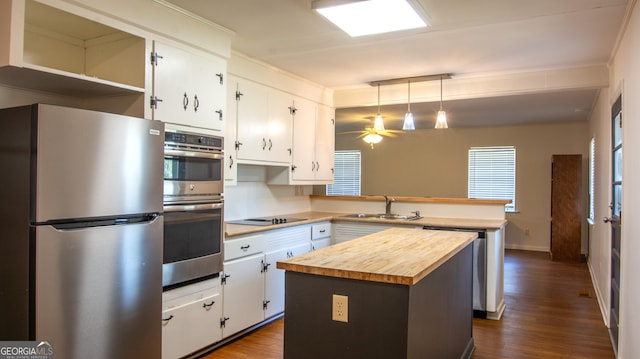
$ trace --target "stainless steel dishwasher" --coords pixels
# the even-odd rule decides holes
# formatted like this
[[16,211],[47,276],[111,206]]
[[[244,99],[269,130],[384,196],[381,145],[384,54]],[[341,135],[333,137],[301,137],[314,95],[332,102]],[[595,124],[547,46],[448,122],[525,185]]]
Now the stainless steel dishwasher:
[[424,226],[423,229],[434,230],[460,231],[469,232],[477,232],[478,238],[474,240],[473,247],[473,303],[474,315],[475,317],[486,318],[487,311],[486,310],[487,297],[486,292],[487,277],[486,260],[486,229],[466,229],[430,226]]

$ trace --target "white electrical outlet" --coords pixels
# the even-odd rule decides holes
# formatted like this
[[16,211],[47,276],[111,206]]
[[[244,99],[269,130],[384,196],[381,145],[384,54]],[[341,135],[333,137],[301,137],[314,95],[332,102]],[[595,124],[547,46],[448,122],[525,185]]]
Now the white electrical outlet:
[[337,321],[344,322],[348,322],[348,296],[343,295],[339,295],[333,294],[332,311],[332,320]]

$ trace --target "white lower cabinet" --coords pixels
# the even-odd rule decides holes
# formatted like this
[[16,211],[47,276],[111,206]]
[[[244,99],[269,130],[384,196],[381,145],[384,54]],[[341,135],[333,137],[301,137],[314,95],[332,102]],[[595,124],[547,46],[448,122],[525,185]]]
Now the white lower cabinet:
[[331,244],[331,239],[332,238],[329,237],[315,240],[311,240],[310,251],[314,251],[322,248],[327,247]]
[[242,330],[250,327],[264,320],[263,304],[264,286],[263,268],[264,260],[264,254],[260,253],[225,262],[224,263],[223,283],[224,291],[223,317],[220,322],[222,327],[223,339]]
[[[376,224],[366,223],[344,222],[339,222],[335,224],[334,223],[335,229],[334,243],[339,243],[347,241],[367,235],[375,233],[391,228],[396,227],[393,225]],[[405,225],[399,225],[405,228],[408,227]]]
[[328,246],[331,244],[331,231],[332,227],[330,222],[322,222],[311,225],[311,238],[310,251],[314,251]]
[[203,348],[222,339],[222,333],[220,329],[220,318],[222,314],[222,299],[219,278],[210,280],[179,288],[163,293],[162,334],[162,359],[180,358]]
[[284,311],[285,271],[281,269],[276,268],[277,261],[289,258],[309,251],[308,239],[305,243],[299,244],[295,246],[268,252],[265,254],[265,260],[268,265],[265,275],[265,308],[264,315],[266,319],[283,312]]

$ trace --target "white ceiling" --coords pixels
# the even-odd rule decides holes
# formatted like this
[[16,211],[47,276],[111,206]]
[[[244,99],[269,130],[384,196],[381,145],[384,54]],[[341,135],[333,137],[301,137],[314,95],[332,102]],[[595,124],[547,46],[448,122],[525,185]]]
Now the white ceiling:
[[[615,45],[627,8],[627,0],[417,0],[430,16],[430,26],[425,29],[411,30],[389,34],[351,38],[312,10],[310,0],[169,0],[170,2],[236,32],[231,44],[234,50],[322,85],[335,89],[337,97],[341,89],[367,86],[370,81],[445,73],[452,73],[454,78],[485,77],[493,75],[581,67],[607,64]],[[447,101],[446,107],[451,126],[460,126],[567,120],[586,120],[598,89],[568,88],[550,92]],[[338,129],[360,126],[367,111],[361,109],[337,110]],[[413,113],[424,106],[424,117],[434,116],[439,104],[427,101],[424,105],[412,104]],[[404,114],[407,106],[382,107],[389,120]],[[367,112],[375,115],[376,107]],[[421,123],[418,115],[418,128]]]

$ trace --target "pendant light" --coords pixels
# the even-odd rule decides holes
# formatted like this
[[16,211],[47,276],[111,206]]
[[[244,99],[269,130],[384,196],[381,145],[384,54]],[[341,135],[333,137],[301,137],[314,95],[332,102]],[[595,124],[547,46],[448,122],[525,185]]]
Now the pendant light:
[[380,110],[380,84],[378,84],[378,111],[374,121],[374,130],[378,133],[385,131],[385,129],[382,116]]
[[402,130],[406,131],[415,130],[414,118],[410,108],[410,80],[408,80],[408,108],[407,112],[404,117],[404,121],[403,125]]
[[442,105],[442,76],[440,76],[440,80],[441,84],[440,92],[441,96],[440,101],[440,110],[438,111],[435,128],[438,129],[444,129],[448,128],[448,126],[446,116],[446,112],[443,110]]

